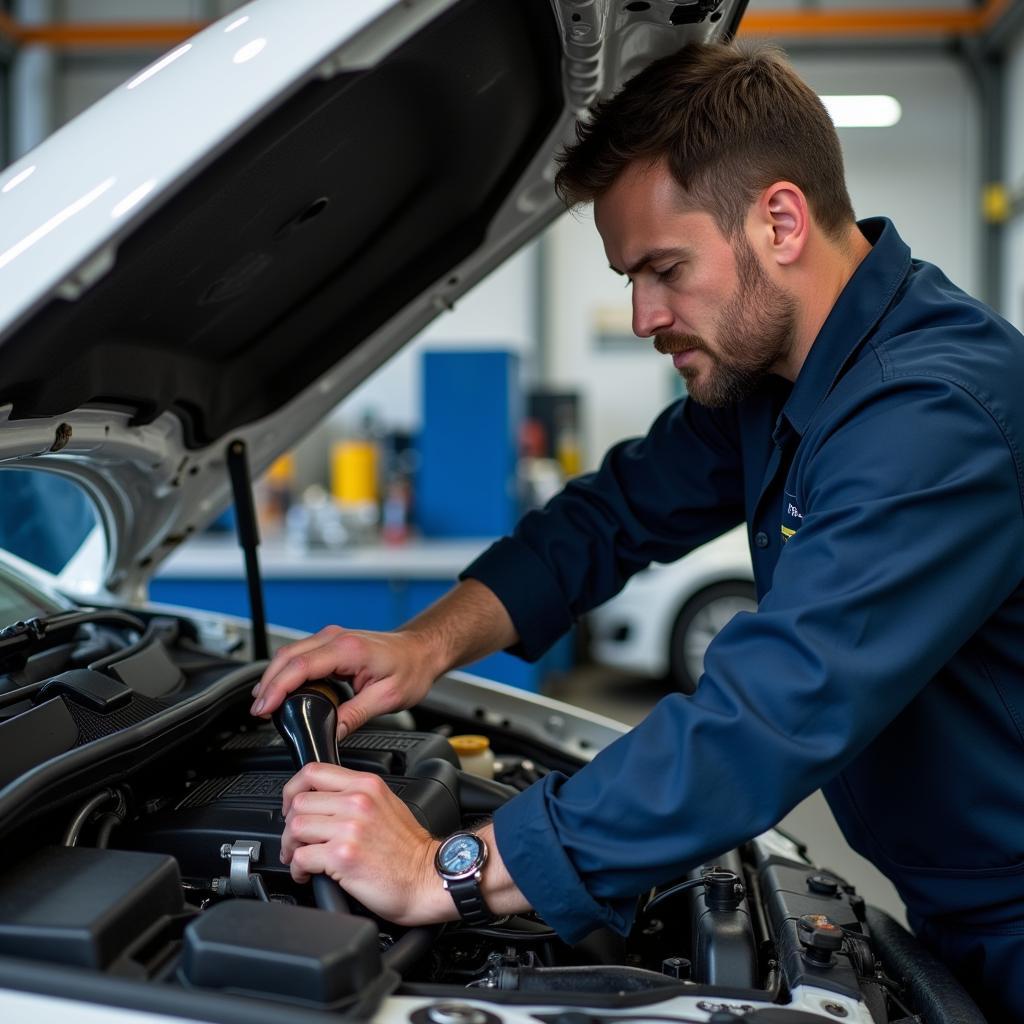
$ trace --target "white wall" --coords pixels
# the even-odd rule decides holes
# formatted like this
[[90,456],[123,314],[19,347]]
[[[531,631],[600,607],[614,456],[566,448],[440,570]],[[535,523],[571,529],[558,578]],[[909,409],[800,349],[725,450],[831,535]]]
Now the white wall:
[[[890,215],[916,255],[939,264],[955,282],[968,290],[977,290],[977,260],[980,243],[977,107],[968,77],[953,57],[900,54],[878,58],[835,55],[794,59],[796,68],[819,93],[890,93],[903,104],[903,119],[895,129],[840,129],[851,195],[858,216]],[[584,396],[584,439],[586,462],[594,466],[608,445],[621,437],[643,432],[672,393],[674,375],[647,341],[636,340],[636,352],[595,352],[592,325],[600,309],[628,311],[629,297],[620,280],[609,269],[589,214],[561,219],[550,232],[552,302],[547,323],[552,341],[550,363],[554,386],[580,389]]]
[[336,418],[345,422],[356,422],[364,412],[372,410],[391,427],[413,431],[419,424],[421,413],[421,357],[424,350],[442,348],[498,348],[519,353],[524,373],[532,375],[536,342],[535,319],[536,289],[535,285],[536,245],[531,245],[506,262],[465,296],[451,312],[444,313],[350,395],[336,412]]

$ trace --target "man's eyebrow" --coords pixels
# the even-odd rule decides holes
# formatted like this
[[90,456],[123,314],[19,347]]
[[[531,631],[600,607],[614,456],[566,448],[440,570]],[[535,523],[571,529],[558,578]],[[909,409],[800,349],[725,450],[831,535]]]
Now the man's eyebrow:
[[688,258],[691,254],[691,250],[686,247],[670,247],[650,250],[624,272],[619,270],[613,265],[609,264],[610,269],[621,276],[625,274],[635,274],[649,264],[669,257],[682,258]]

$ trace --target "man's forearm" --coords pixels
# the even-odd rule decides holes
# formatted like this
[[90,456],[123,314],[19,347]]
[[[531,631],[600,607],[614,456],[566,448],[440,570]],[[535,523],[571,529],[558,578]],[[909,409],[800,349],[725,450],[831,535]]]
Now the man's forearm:
[[487,586],[472,578],[461,582],[432,605],[401,627],[400,631],[418,636],[429,650],[435,675],[440,675],[449,670],[464,665],[510,646],[518,640],[516,629],[503,604]]

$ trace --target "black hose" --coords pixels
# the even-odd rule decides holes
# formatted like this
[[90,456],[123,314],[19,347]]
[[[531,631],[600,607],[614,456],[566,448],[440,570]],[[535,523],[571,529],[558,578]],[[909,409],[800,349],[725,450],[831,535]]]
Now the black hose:
[[914,1007],[928,1024],[985,1024],[986,1019],[976,1004],[946,966],[938,960],[909,932],[886,913],[870,905],[866,908],[867,921],[875,948],[887,975],[900,980]]
[[672,886],[653,897],[644,907],[644,912],[648,912],[659,904],[683,891],[705,886],[705,879],[703,875],[701,877],[685,881]]
[[653,971],[625,966],[609,965],[596,969],[592,966],[574,967],[538,968],[500,967],[496,988],[503,990],[545,992],[614,993],[651,991],[667,989],[692,992],[692,986]]
[[94,845],[96,848],[105,849],[108,847],[111,834],[114,828],[118,827],[124,820],[122,816],[116,813],[110,812],[103,816],[100,820]]
[[152,620],[137,641],[122,649],[106,655],[88,664],[88,670],[99,671],[110,665],[133,655],[149,645],[154,639],[160,630],[158,620]]
[[312,876],[311,882],[316,905],[320,908],[335,913],[346,914],[351,912],[344,892],[335,880],[326,874],[317,874]]
[[63,837],[62,844],[67,847],[77,846],[81,832],[91,815],[105,803],[112,799],[119,799],[117,794],[113,789],[107,788],[92,796],[83,804],[70,823]]

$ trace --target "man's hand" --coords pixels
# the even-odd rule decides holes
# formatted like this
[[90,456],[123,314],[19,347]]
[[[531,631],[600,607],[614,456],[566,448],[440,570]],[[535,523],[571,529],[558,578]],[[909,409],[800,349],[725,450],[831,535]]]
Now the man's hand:
[[451,591],[394,633],[347,631],[336,625],[328,626],[312,636],[279,649],[253,691],[252,714],[266,718],[278,708],[286,696],[306,682],[333,674],[352,678],[356,696],[338,710],[338,738],[359,729],[374,716],[412,707],[424,698],[436,678],[457,665],[463,665],[513,644],[518,638],[513,623],[501,602],[486,586],[472,579],[459,582]]
[[390,633],[351,631],[332,625],[307,638],[283,647],[276,653],[253,692],[252,714],[267,717],[278,708],[286,696],[307,681],[334,675],[351,677],[356,696],[343,704],[338,709],[338,738],[360,729],[372,717],[410,707],[421,701],[442,669],[436,667],[431,647],[417,634],[403,631]]
[[[419,825],[408,808],[379,776],[318,762],[303,768],[284,786],[282,807],[286,820],[281,847],[281,862],[290,865],[292,877],[300,884],[316,873],[325,873],[371,911],[404,927],[459,919],[453,900],[435,870],[434,859],[440,843]],[[505,868],[491,824],[479,830],[490,851],[483,873],[482,892],[491,912],[498,915],[521,913],[531,908]]]
[[388,920],[407,926],[453,919],[458,915],[432,864],[439,844],[417,822],[410,811],[379,776],[322,763],[307,765],[286,784],[283,793],[283,810],[286,820],[281,849],[282,862],[290,865],[293,879],[305,883],[313,873],[325,873],[343,886],[344,890],[370,910]]

